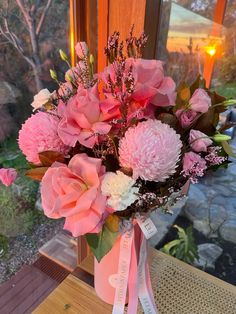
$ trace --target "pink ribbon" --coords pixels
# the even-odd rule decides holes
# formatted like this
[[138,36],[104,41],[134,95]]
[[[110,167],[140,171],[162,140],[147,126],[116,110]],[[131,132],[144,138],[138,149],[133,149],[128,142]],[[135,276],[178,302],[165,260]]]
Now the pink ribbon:
[[[145,314],[158,314],[151,285],[150,274],[148,264],[147,241],[143,233],[137,224],[134,227],[127,231],[121,236],[120,249],[120,253],[118,269],[118,277],[112,314],[123,314],[126,301],[127,287],[129,292],[128,309],[127,314],[133,314],[137,313],[138,299],[140,300]],[[139,241],[134,241],[137,236]]]

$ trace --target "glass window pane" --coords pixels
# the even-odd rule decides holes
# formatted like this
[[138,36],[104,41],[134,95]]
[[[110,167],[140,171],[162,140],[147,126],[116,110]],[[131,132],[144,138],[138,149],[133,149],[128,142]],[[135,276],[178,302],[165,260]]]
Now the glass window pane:
[[212,19],[214,12],[216,1],[179,1],[165,1],[163,4],[163,10],[161,26],[160,43],[158,46],[158,59],[165,61],[165,66],[168,74],[173,77],[177,84],[184,80],[188,82],[194,80],[198,74],[203,74],[206,58],[210,56],[221,57],[224,49],[223,43],[225,34],[225,29],[222,25],[214,23]]

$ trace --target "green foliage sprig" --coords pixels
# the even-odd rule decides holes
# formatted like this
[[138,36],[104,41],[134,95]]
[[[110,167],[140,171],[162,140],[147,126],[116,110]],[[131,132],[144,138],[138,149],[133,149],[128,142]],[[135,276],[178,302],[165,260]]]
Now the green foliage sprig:
[[164,247],[160,250],[163,252],[167,254],[175,257],[189,264],[193,263],[195,259],[198,259],[198,253],[197,246],[194,239],[193,234],[192,228],[191,226],[189,227],[185,230],[182,228],[174,224],[174,228],[176,228],[178,232],[178,238],[164,245]]

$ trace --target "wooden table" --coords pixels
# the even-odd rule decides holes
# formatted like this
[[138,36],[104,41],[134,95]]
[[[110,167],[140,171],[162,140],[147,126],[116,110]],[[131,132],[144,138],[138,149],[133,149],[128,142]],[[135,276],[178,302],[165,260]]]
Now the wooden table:
[[[235,287],[220,280],[174,258],[166,255],[152,248],[150,254],[150,268],[153,290],[160,314],[236,314],[236,287]],[[93,257],[89,256],[83,261],[78,269],[64,280],[33,313],[38,314],[76,313],[79,314],[107,314],[112,312],[112,307],[102,301],[97,297],[93,287]],[[143,313],[139,307],[138,313]]]

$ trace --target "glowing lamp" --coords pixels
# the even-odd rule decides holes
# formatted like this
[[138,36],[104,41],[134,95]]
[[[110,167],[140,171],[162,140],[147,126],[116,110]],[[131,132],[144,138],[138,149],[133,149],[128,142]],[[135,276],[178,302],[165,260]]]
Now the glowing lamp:
[[210,55],[212,58],[216,53],[216,48],[213,46],[207,46],[206,49],[206,53]]

